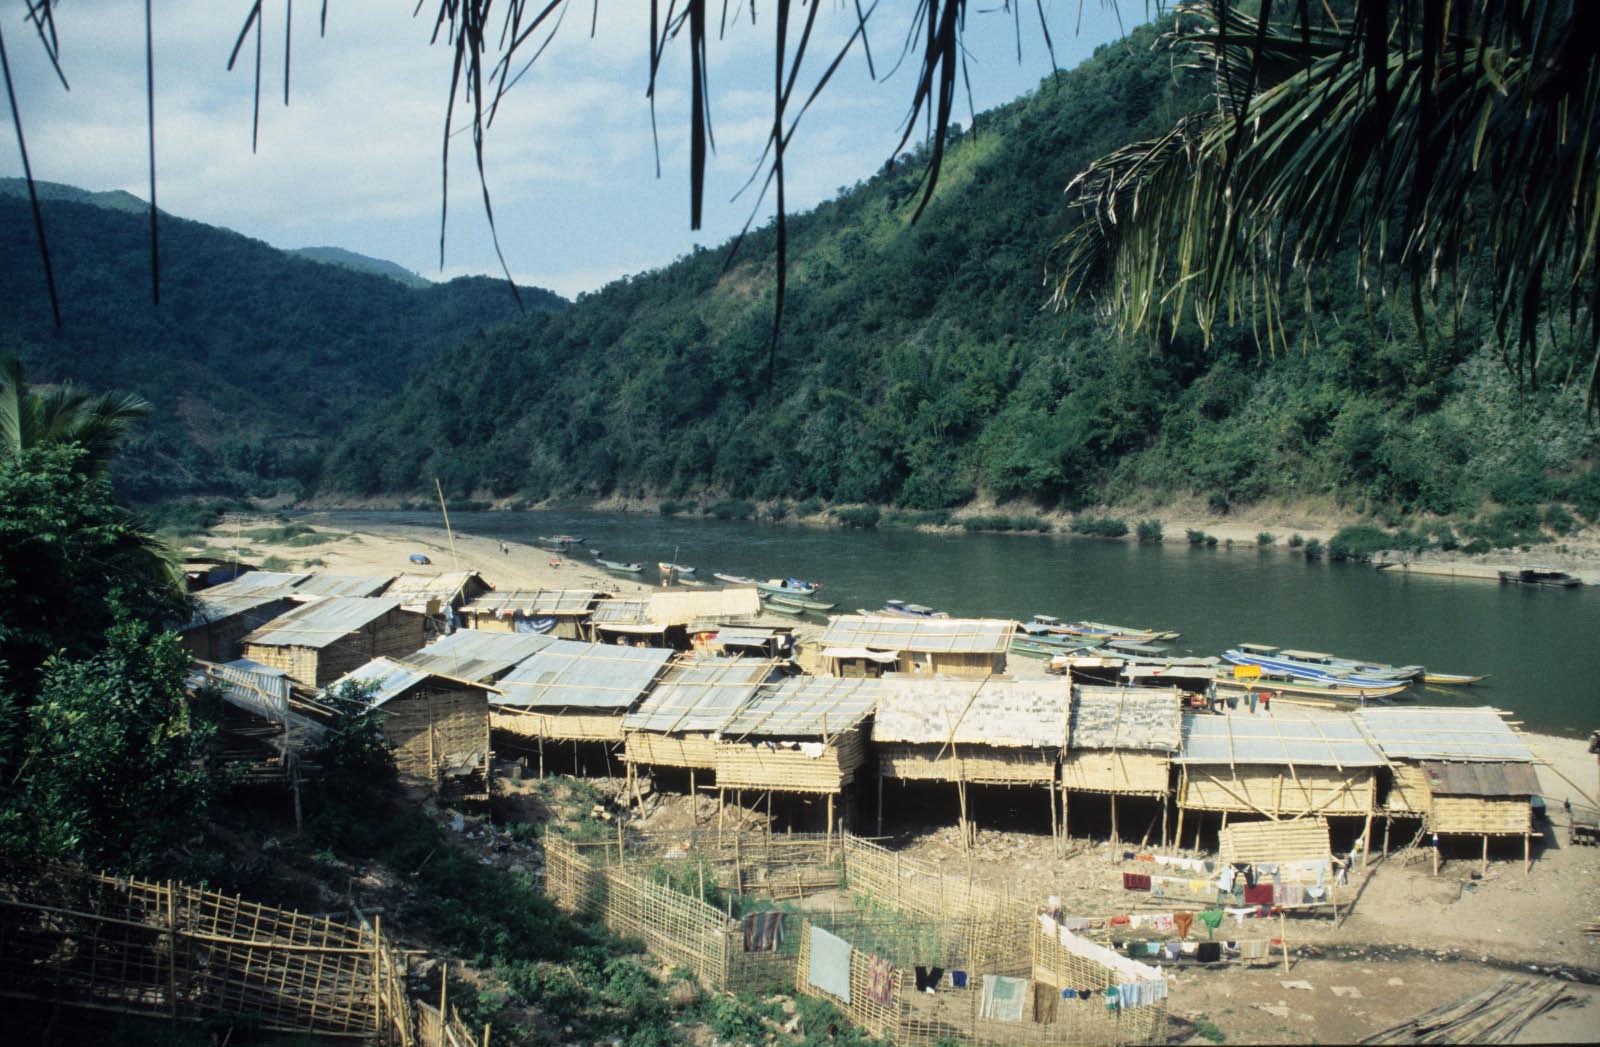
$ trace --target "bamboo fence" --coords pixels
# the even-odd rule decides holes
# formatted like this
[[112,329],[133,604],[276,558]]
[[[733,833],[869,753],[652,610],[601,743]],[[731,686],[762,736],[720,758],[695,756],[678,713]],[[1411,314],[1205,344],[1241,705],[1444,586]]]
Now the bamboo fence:
[[117,878],[61,868],[9,871],[0,882],[0,995],[64,1006],[183,1021],[235,1016],[261,1030],[422,1047],[477,1047],[480,1041],[451,1009],[428,1025],[405,992],[403,958],[383,937],[380,924],[355,926],[183,885]]

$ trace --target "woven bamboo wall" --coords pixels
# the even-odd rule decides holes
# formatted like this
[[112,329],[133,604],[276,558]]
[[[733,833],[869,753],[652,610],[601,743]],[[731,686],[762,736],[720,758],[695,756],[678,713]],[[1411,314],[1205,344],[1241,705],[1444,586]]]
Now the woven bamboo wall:
[[821,756],[811,757],[797,749],[769,749],[742,742],[720,742],[715,744],[715,766],[718,784],[732,788],[754,788],[807,793],[836,793],[853,780],[855,771],[865,760],[865,749],[859,728],[837,735]]
[[425,639],[423,630],[424,616],[396,608],[352,633],[323,648],[317,660],[317,678],[313,684],[321,688],[379,657],[402,658],[422,648]]
[[968,745],[948,747],[932,745],[886,744],[878,747],[880,771],[884,776],[911,780],[964,781],[979,784],[1047,784],[1056,778],[1056,761],[1054,752],[1030,749],[1004,749]]
[[394,758],[401,780],[407,784],[434,787],[438,785],[444,768],[469,754],[475,754],[474,766],[486,768],[489,754],[489,721],[487,696],[483,689],[437,683],[419,686],[381,706],[384,737],[394,745]]
[[323,686],[316,683],[318,668],[318,651],[314,648],[250,643],[244,645],[243,657],[283,672],[298,682],[314,686]]
[[491,727],[531,740],[539,739],[619,742],[623,740],[622,715],[600,715],[569,712],[554,712],[510,711],[511,707],[494,707],[491,713]]
[[1425,775],[1419,765],[1398,763],[1393,765],[1393,781],[1387,795],[1387,806],[1390,811],[1412,813],[1426,813],[1430,808],[1432,793]]
[[624,756],[626,761],[632,763],[712,770],[716,765],[716,743],[708,736],[674,736],[635,731],[626,734]]
[[1429,831],[1442,834],[1501,835],[1522,835],[1531,831],[1531,808],[1527,800],[1458,796],[1445,796],[1435,794],[1425,821]]
[[1170,789],[1170,760],[1164,755],[1147,752],[1127,752],[1112,750],[1077,750],[1062,754],[1060,773],[1062,786],[1065,790],[1134,795],[1165,796]]
[[1352,768],[1342,773],[1330,768],[1297,768],[1292,775],[1277,767],[1240,766],[1232,770],[1224,766],[1192,765],[1185,768],[1179,801],[1181,806],[1199,810],[1262,813],[1270,815],[1344,814],[1357,815],[1368,813],[1374,805],[1376,782],[1372,768]]
[[1219,831],[1218,860],[1223,863],[1272,863],[1329,859],[1331,852],[1328,824],[1323,818],[1308,818],[1289,821],[1271,821],[1238,823]]

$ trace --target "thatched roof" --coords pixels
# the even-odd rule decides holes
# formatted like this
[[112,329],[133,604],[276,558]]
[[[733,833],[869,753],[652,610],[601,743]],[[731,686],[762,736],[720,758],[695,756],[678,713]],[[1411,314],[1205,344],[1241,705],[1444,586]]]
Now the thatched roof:
[[1016,681],[991,679],[983,681],[917,678],[895,673],[885,677],[872,733],[874,743],[942,744],[948,742],[1011,748],[1062,747],[1066,742],[1066,724],[1070,687],[1065,679]]

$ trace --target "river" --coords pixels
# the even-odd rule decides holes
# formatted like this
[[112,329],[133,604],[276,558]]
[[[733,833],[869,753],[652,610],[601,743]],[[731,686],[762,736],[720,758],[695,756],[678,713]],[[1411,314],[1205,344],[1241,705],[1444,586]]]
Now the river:
[[[1591,589],[1561,590],[1382,572],[1354,564],[1311,562],[1283,547],[1196,548],[1179,539],[1156,545],[1055,536],[924,533],[905,529],[853,530],[637,514],[539,511],[452,513],[457,531],[524,543],[541,534],[577,534],[612,559],[645,561],[653,581],[655,561],[669,560],[698,567],[702,579],[714,571],[762,578],[790,576],[822,580],[840,612],[879,607],[888,597],[926,604],[956,615],[1028,618],[1035,613],[1181,631],[1175,653],[1215,654],[1242,641],[1312,649],[1453,673],[1490,674],[1491,678],[1471,688],[1414,688],[1418,700],[1435,704],[1492,705],[1514,711],[1529,730],[1581,736],[1600,726],[1600,692],[1595,663],[1600,644],[1600,596]],[[358,528],[365,522],[440,527],[437,512],[334,513],[332,524]]]

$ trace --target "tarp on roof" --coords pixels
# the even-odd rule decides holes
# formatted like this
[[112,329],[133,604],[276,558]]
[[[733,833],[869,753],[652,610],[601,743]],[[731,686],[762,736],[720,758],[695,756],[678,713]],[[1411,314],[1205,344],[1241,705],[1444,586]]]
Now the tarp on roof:
[[536,708],[628,709],[641,698],[673,657],[673,651],[661,648],[642,648],[556,639],[524,661],[498,683],[504,694],[490,698],[494,705]]
[[886,651],[908,651],[920,653],[976,654],[1001,655],[1007,652],[1016,622],[996,619],[924,619],[889,616],[856,615],[832,618],[819,641],[821,647],[862,647]]
[[398,659],[411,666],[470,680],[484,680],[505,672],[554,642],[554,638],[542,634],[491,632],[473,629],[461,629],[411,654]]
[[478,596],[465,606],[464,610],[475,613],[520,612],[528,616],[580,616],[588,613],[597,596],[597,591],[592,589],[572,589],[550,590],[542,589],[486,592]]
[[492,694],[498,689],[489,685],[454,677],[446,673],[434,672],[410,666],[386,657],[379,657],[330,684],[325,691],[331,692],[348,682],[365,682],[374,685],[371,707],[379,707],[428,679],[435,678],[466,686],[480,688]]
[[360,576],[354,575],[318,574],[308,576],[294,587],[294,595],[352,596],[371,597],[382,593],[397,576],[393,575]]
[[1067,748],[1071,750],[1090,749],[1111,749],[1173,753],[1181,746],[1181,696],[1176,688],[1120,687],[1079,685],[1073,687],[1068,728]]
[[1460,760],[1533,762],[1534,754],[1492,707],[1412,707],[1369,707],[1358,711],[1357,716],[1368,735],[1389,759],[1422,760]]
[[752,588],[737,588],[733,589],[654,593],[648,602],[648,616],[651,621],[665,625],[691,625],[701,622],[710,622],[753,617],[760,614],[761,606],[758,591]]
[[287,599],[287,594],[273,591],[251,594],[216,595],[214,588],[191,596],[193,609],[191,617],[178,631],[184,632],[237,615],[246,613],[259,608],[266,608],[275,603]]
[[295,573],[260,571],[253,571],[205,590],[206,595],[216,597],[269,594],[276,596],[286,595],[300,583],[311,576],[307,573]]
[[1489,797],[1493,798],[1530,797],[1541,793],[1533,764],[1521,762],[1449,762],[1421,761],[1420,766],[1432,793],[1443,795]]
[[641,730],[659,733],[716,732],[744,705],[754,696],[759,686],[775,675],[777,664],[766,659],[719,658],[682,662],[670,668],[639,708],[623,719],[624,730]]
[[400,599],[392,597],[365,598],[357,597],[322,597],[293,609],[274,619],[245,637],[244,642],[264,645],[321,648],[329,645],[400,607]]
[[770,738],[803,738],[832,736],[856,726],[874,713],[885,686],[883,679],[800,676],[764,685],[750,702],[737,712],[721,730],[724,738],[736,741],[747,737]]
[[1175,762],[1187,764],[1272,764],[1306,766],[1363,767],[1385,765],[1385,759],[1364,737],[1353,718],[1347,715],[1288,715],[1275,712],[1270,715],[1257,716],[1184,713],[1183,718],[1183,746]]
[[1038,747],[1059,748],[1065,744],[1070,685],[1065,679],[1037,680],[985,680],[932,679],[894,675],[884,678],[872,734],[873,741],[918,744],[941,744],[947,742],[1014,748]]

